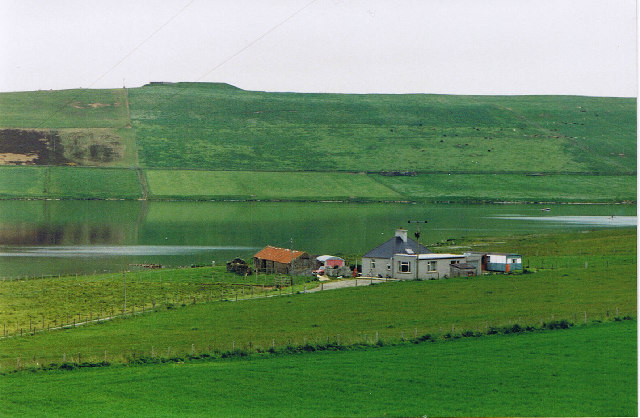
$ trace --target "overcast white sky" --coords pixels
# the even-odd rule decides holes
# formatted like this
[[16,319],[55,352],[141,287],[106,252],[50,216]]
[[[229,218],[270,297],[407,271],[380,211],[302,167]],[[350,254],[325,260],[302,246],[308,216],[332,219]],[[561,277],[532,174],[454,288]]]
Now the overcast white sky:
[[601,96],[637,96],[636,0],[279,0],[109,0],[0,0],[0,91],[14,91],[84,87],[102,88],[106,87],[139,86],[150,81],[223,81],[248,90],[315,92],[378,93],[517,94],[571,94]]

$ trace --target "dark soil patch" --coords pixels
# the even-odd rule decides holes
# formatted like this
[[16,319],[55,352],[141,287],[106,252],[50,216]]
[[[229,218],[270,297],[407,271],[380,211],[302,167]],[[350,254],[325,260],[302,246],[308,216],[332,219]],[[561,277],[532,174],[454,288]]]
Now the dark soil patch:
[[0,159],[4,164],[17,165],[63,165],[71,162],[63,156],[64,151],[59,135],[54,131],[44,131],[13,129],[0,129],[0,157],[5,157]]

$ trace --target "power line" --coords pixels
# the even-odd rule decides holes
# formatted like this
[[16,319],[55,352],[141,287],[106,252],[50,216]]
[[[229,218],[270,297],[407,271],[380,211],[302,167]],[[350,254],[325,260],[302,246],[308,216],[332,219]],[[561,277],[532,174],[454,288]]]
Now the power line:
[[106,71],[89,85],[89,89],[90,88],[112,71],[133,54],[143,45],[156,35],[160,31],[174,20],[196,1],[195,0],[191,0],[168,20],[142,41],[128,53],[115,64],[108,70]]
[[209,70],[195,81],[200,81],[207,76],[248,49],[286,23],[294,17],[309,7],[318,0],[313,0],[303,6],[271,28],[252,41],[244,47],[221,62]]
[[[263,33],[251,42],[210,69],[201,76],[194,81],[199,82],[206,77],[253,46],[254,45],[293,18],[319,0],[311,0],[302,7],[298,9],[281,21]],[[177,97],[186,93],[189,89],[189,87],[187,87],[182,90],[176,92],[168,96],[159,102],[148,111],[152,112],[158,109],[163,104]]]
[[[184,6],[142,41],[136,45],[133,49],[124,56],[110,68],[88,85],[89,89],[97,83],[116,68],[123,62],[132,55],[159,32],[167,26],[196,1],[192,0]],[[71,103],[80,97],[80,93],[75,95],[57,109],[51,113],[37,126],[33,129],[37,129],[45,127],[46,123],[50,121],[53,117],[57,115]]]

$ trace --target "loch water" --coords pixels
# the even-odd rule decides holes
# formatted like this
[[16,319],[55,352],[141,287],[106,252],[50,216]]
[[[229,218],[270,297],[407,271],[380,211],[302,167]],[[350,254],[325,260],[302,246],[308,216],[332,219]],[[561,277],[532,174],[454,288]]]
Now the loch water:
[[167,266],[211,265],[212,260],[219,264],[235,257],[249,258],[266,244],[289,248],[292,241],[294,248],[314,254],[362,254],[390,238],[396,228],[408,228],[412,234],[418,224],[408,224],[408,220],[429,222],[421,225],[421,241],[424,245],[465,237],[514,235],[555,231],[573,231],[636,226],[636,205],[549,205],[495,204],[490,205],[379,203],[213,202],[78,201],[8,201],[0,201],[0,277],[17,277],[118,271],[136,269],[135,264],[160,264]]

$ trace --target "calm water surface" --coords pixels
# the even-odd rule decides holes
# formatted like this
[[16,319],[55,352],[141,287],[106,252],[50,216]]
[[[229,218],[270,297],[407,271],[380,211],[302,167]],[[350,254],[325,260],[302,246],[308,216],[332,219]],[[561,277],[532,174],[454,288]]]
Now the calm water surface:
[[293,239],[293,247],[314,254],[356,254],[365,252],[391,237],[395,228],[408,226],[407,220],[428,220],[428,224],[422,226],[422,243],[427,244],[453,238],[493,235],[513,235],[536,232],[582,230],[636,225],[636,207],[628,205],[554,205],[546,213],[539,205],[447,205],[245,202],[148,202],[126,201],[0,201],[0,277],[35,276],[54,274],[102,272],[136,268],[130,264],[154,263],[169,266],[210,265],[212,260],[221,263],[238,256],[246,259],[267,244],[288,248]]

